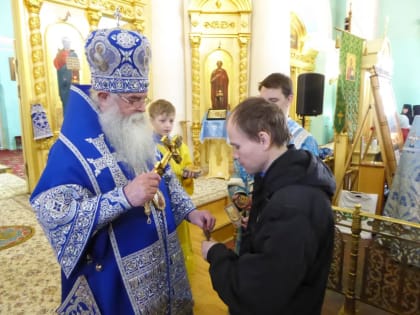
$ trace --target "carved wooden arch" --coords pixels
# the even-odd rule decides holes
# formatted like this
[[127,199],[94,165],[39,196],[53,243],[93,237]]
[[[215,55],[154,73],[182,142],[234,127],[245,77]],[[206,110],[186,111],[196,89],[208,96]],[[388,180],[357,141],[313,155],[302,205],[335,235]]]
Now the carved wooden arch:
[[305,26],[294,12],[290,12],[290,46],[291,50],[293,50],[295,54],[300,53],[301,53],[303,48],[307,32]]

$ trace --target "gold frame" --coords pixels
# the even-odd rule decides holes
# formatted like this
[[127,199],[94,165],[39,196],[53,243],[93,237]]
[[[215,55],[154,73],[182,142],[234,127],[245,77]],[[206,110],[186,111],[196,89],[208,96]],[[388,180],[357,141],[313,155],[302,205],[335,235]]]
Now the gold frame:
[[207,115],[207,119],[210,120],[225,120],[227,117],[227,110],[225,109],[209,109]]

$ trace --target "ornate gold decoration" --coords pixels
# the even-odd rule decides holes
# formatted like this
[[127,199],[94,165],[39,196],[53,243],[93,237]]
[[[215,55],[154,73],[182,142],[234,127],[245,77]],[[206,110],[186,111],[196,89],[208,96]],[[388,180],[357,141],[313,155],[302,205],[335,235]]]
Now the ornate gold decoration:
[[199,150],[200,146],[199,135],[201,127],[200,120],[201,119],[200,114],[200,55],[199,48],[201,41],[201,37],[197,36],[191,36],[190,41],[192,48],[192,114],[193,120],[192,127],[193,147],[194,145],[193,155],[194,165],[200,165],[200,152]]
[[239,100],[240,102],[244,100],[247,96],[248,94],[248,58],[249,40],[250,36],[240,36],[238,39],[239,44],[240,48],[239,59]]
[[331,263],[327,286],[330,289],[332,289],[338,292],[342,292],[342,276],[344,261],[344,248],[345,244],[344,243],[342,234],[337,227],[335,227],[334,242],[333,258]]
[[24,3],[28,6],[29,16],[30,42],[32,47],[32,51],[31,55],[32,59],[32,74],[34,81],[34,92],[37,97],[37,101],[42,104],[46,104],[46,98],[45,91],[46,93],[45,77],[39,74],[45,74],[45,67],[43,63],[44,59],[43,51],[42,46],[42,38],[40,30],[40,23],[39,14],[41,7],[42,3],[38,1],[27,1]]
[[235,28],[236,26],[234,22],[224,21],[211,21],[207,22],[204,22],[203,24],[204,28],[223,29],[231,28]]
[[[171,140],[166,136],[162,137],[161,141],[167,150],[160,161],[155,164],[153,171],[162,176],[167,165],[171,158],[174,159],[176,163],[180,163],[182,159],[178,150],[182,144],[182,137],[176,135]],[[159,189],[154,196],[151,202],[147,202],[144,206],[144,211],[148,218],[146,223],[151,224],[150,216],[152,212],[152,203],[154,208],[158,210],[163,211],[166,205],[164,197],[161,191]]]
[[200,135],[201,127],[201,123],[197,122],[193,122],[191,128],[192,133],[193,145],[194,149],[193,154],[194,165],[200,165],[200,147],[201,143],[199,139]]
[[[228,3],[221,2],[210,2],[202,0],[196,0],[189,6],[190,26],[191,64],[192,86],[192,119],[191,132],[192,136],[194,164],[201,166],[201,162],[208,163],[208,161],[201,161],[200,150],[204,150],[204,157],[208,152],[208,146],[202,147],[200,140],[201,120],[210,106],[210,89],[205,86],[209,82],[208,78],[210,63],[220,54],[222,62],[233,74],[229,83],[230,94],[229,101],[233,106],[246,97],[248,92],[248,69],[250,28],[251,4],[249,0],[233,0]],[[219,51],[213,49],[219,43]],[[222,43],[224,48],[220,49]]]
[[166,205],[165,199],[161,191],[159,190],[157,190],[157,191],[153,198],[151,202],[147,202],[144,206],[144,211],[147,217],[147,224],[151,224],[151,222],[152,222],[150,217],[152,212],[152,204],[156,210],[163,211]]
[[179,164],[181,162],[182,158],[178,150],[181,147],[182,143],[182,137],[178,135],[176,135],[170,141],[167,136],[163,136],[161,140],[162,143],[167,150],[167,152],[163,155],[162,159],[155,164],[153,171],[162,176],[164,172],[164,170],[168,163],[171,158],[174,159],[175,162]]
[[[413,314],[417,312],[420,301],[420,289],[418,285],[420,281],[420,224],[373,214],[360,210],[360,204],[354,210],[337,207],[333,207],[336,227],[342,227],[351,228],[350,243],[346,246],[350,246],[348,272],[343,276],[343,259],[338,258],[343,250],[341,232],[336,233],[333,260],[329,276],[328,287],[341,293],[345,293],[345,302],[339,314],[356,314],[356,300],[361,301],[396,314]],[[365,241],[364,245],[360,245],[360,235],[363,230],[372,234],[372,239]],[[345,292],[342,292],[342,286],[337,281],[344,276],[347,287]],[[363,260],[357,258],[363,251],[365,256]],[[368,221],[366,226],[361,225],[361,221]]]
[[[291,12],[290,19],[291,19],[290,26],[291,30],[290,37],[290,76],[293,83],[293,90],[297,92],[297,82],[298,76],[302,73],[313,72],[315,68],[315,62],[318,52],[312,49],[304,49],[304,45],[306,40],[306,28],[295,13]],[[299,117],[296,113],[296,97],[294,97],[290,109],[289,114],[292,119],[299,121]],[[310,130],[310,118],[305,117],[305,129]]]
[[97,29],[99,22],[102,16],[102,14],[99,10],[93,9],[87,9],[86,11],[86,15],[90,26],[90,30],[92,31],[96,29]]

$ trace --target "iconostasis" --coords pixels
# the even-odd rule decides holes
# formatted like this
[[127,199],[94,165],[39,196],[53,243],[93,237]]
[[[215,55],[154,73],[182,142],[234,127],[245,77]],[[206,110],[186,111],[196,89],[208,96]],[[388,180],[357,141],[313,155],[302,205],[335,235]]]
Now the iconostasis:
[[[218,107],[214,105],[211,81],[219,61],[229,77],[228,91],[221,93],[228,95],[227,100],[223,100],[225,109],[230,110],[249,95],[248,88],[249,77],[250,47],[254,35],[251,28],[252,18],[252,8],[249,1],[194,1],[189,10],[189,22],[192,76],[192,136],[194,163],[208,169],[209,177],[229,178],[229,172],[232,168],[232,159],[221,158],[231,155],[230,149],[225,142],[226,135],[220,132],[221,128],[214,122],[204,120],[209,109]],[[313,72],[315,68],[315,62],[318,52],[312,49],[304,47],[307,34],[305,26],[296,14],[292,12],[290,18],[290,74],[295,92],[297,88],[298,75],[307,72]],[[301,117],[296,115],[296,98],[294,98],[290,111],[291,118],[298,121]],[[310,129],[310,119],[305,116],[305,128]]]
[[[48,152],[51,146],[57,137],[62,123],[64,110],[70,83],[90,84],[90,74],[84,51],[84,45],[85,39],[90,31],[98,28],[117,27],[117,22],[121,22],[121,27],[144,31],[144,11],[145,3],[141,1],[129,2],[121,0],[110,1],[48,0],[12,1],[12,9],[14,17],[14,26],[16,41],[16,57],[18,64],[19,88],[20,94],[23,143],[27,173],[29,192],[33,189],[46,163]],[[38,135],[40,124],[38,119],[35,126],[34,116],[44,115],[42,127],[48,129],[42,136]]]
[[[145,24],[150,17],[151,3],[147,1],[128,2],[123,0],[107,1],[53,0],[12,1],[16,42],[21,108],[23,144],[27,169],[29,192],[33,189],[46,163],[48,152],[59,133],[63,118],[68,82],[90,84],[90,75],[84,51],[84,41],[90,31],[98,28],[115,27],[120,23],[120,27],[134,29],[144,33],[150,37],[150,27],[146,28]],[[192,89],[185,91],[191,101],[186,109],[191,120],[191,136],[186,142],[191,141],[194,164],[202,168],[210,177],[229,178],[232,167],[231,149],[226,142],[226,135],[219,126],[212,130],[215,124],[210,124],[213,134],[203,132],[203,125],[209,109],[224,109],[228,112],[237,104],[248,96],[252,13],[251,0],[213,1],[197,0],[189,3],[186,9],[188,14],[183,18],[186,26],[184,35],[188,40],[186,50],[190,52],[183,63],[189,67],[184,71],[191,71],[191,81],[186,86]],[[306,35],[305,25],[292,12],[290,28],[290,74],[296,91],[297,78],[300,73],[314,71],[317,51],[304,49]],[[51,136],[34,137],[34,128],[31,116],[34,104],[45,113],[45,125],[51,129]],[[223,73],[224,79],[213,85],[212,78],[216,73]],[[298,120],[294,102],[290,111],[291,117]],[[62,71],[64,60],[62,52],[66,53],[66,71]],[[151,69],[151,82],[153,86],[153,69]],[[305,128],[309,128],[309,124],[305,123]]]
[[[194,164],[208,170],[208,176],[228,179],[230,166],[232,159],[226,158],[231,156],[230,148],[226,143],[226,134],[224,128],[224,120],[207,120],[208,109],[223,109],[228,111],[231,109],[248,95],[249,67],[249,48],[251,32],[251,7],[249,1],[195,1],[189,8],[190,26],[189,24],[190,33],[192,86],[192,135]],[[216,80],[216,72],[220,73],[220,85],[217,89],[211,81]]]

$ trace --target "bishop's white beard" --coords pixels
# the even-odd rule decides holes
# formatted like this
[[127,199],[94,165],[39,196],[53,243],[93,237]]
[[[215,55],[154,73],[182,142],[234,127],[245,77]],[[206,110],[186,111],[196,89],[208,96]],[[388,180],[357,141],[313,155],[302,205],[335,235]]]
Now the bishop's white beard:
[[156,146],[153,139],[153,132],[148,119],[145,113],[136,113],[126,117],[121,114],[117,105],[104,112],[99,114],[99,120],[103,130],[110,143],[115,149],[119,160],[125,162],[134,169],[136,174],[150,171],[156,160]]

